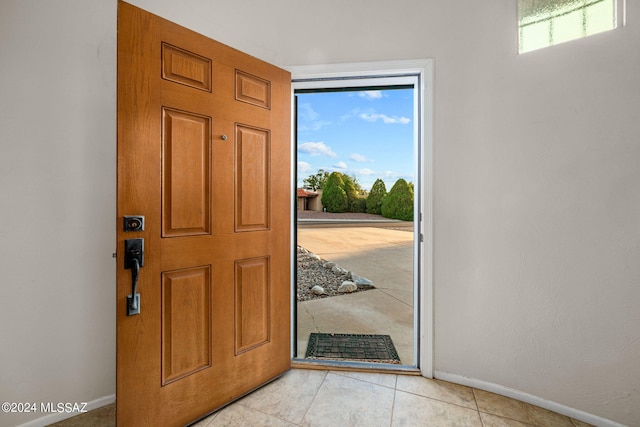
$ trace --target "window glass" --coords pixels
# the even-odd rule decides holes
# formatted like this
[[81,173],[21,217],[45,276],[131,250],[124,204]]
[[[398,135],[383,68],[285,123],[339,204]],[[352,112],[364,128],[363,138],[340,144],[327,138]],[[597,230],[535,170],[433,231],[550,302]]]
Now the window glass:
[[616,0],[518,0],[519,30],[519,52],[522,53],[550,46],[616,28]]
[[586,29],[588,34],[593,34],[609,30],[610,29],[615,28],[615,4],[614,0],[605,0],[592,5],[586,10]]
[[557,44],[583,37],[585,34],[584,19],[583,21],[584,14],[582,10],[575,10],[559,16],[552,20],[553,29],[552,34],[552,44]]

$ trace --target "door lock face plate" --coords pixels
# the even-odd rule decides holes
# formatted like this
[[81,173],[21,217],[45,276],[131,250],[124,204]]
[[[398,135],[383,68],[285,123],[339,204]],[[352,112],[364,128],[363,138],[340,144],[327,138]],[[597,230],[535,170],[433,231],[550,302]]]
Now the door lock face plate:
[[138,215],[133,216],[129,215],[125,215],[123,218],[123,230],[126,232],[144,231],[144,216]]
[[124,242],[124,269],[134,269],[134,259],[138,260],[138,268],[143,267],[144,265],[144,239],[140,238],[134,239],[126,239]]

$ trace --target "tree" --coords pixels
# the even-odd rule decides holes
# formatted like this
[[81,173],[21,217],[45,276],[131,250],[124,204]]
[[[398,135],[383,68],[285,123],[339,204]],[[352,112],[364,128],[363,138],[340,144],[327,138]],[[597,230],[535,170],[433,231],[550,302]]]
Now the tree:
[[358,181],[356,176],[355,175],[351,175],[349,176],[345,174],[343,174],[343,181],[345,178],[351,180],[356,191],[357,195],[361,197],[366,195],[366,192],[362,187]]
[[344,189],[344,182],[339,172],[332,172],[329,176],[325,183],[321,200],[322,204],[328,212],[337,213],[342,213],[347,211],[348,207],[348,200],[347,195]]
[[311,187],[314,191],[319,189],[323,189],[329,176],[329,173],[322,169],[319,169],[315,175],[311,175],[307,178],[303,180],[304,187]]
[[409,221],[413,220],[414,212],[414,205],[413,207],[414,196],[412,188],[404,179],[398,179],[384,200],[381,206],[381,212],[384,217]]
[[346,194],[347,198],[347,211],[352,212],[360,212],[360,198],[356,186],[357,182],[355,178],[344,174],[340,174],[344,184],[343,188]]
[[372,187],[366,200],[366,212],[372,214],[381,214],[381,208],[383,201],[387,194],[386,187],[384,183],[381,179],[377,179],[374,183]]

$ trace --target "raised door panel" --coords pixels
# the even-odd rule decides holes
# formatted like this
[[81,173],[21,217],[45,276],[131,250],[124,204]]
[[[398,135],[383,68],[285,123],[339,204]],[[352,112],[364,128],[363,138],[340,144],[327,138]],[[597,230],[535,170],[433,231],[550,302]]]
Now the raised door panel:
[[269,278],[269,256],[236,261],[235,305],[236,355],[261,345],[269,341],[270,334],[269,309],[270,305],[269,298],[270,293]]
[[211,224],[211,118],[197,114],[163,108],[162,182],[163,228],[163,237],[169,237],[210,234]]
[[271,109],[271,83],[267,80],[252,75],[236,69],[236,77],[235,94],[236,100],[244,102],[268,109]]
[[211,293],[211,266],[201,266],[193,268],[167,272],[163,272],[161,281],[162,309],[162,384],[165,385],[188,376],[211,366],[212,361],[211,322],[212,308]]
[[212,70],[212,60],[166,43],[162,43],[162,78],[171,81],[205,91],[211,92]]
[[235,177],[235,185],[236,231],[252,231],[269,229],[270,209],[269,203],[270,195],[270,132],[264,129],[238,124],[236,130]]

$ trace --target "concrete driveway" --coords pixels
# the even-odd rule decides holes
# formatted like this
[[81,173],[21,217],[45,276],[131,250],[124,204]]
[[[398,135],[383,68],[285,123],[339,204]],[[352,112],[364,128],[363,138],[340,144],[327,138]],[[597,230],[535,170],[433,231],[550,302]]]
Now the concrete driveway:
[[376,289],[350,294],[298,303],[298,357],[304,357],[310,332],[373,334],[390,335],[403,365],[414,365],[413,354],[413,233],[385,228],[356,226],[350,227],[343,225],[336,227],[329,224],[322,227],[305,228],[302,224],[298,229],[298,244],[326,260],[333,261],[342,267],[372,281]]

